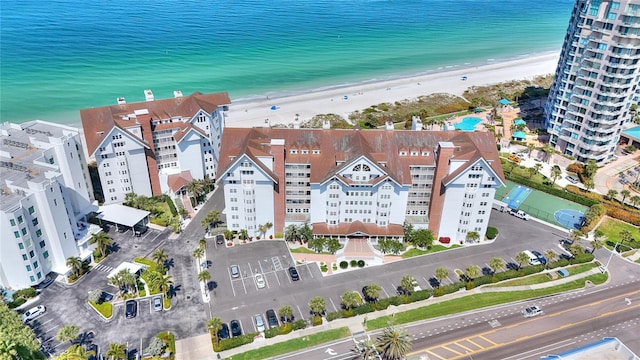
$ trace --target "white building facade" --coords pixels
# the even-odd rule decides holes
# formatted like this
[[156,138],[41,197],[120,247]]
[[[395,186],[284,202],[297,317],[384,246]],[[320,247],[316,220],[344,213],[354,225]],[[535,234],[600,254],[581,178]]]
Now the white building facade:
[[[228,228],[237,231],[246,230],[251,237],[267,237],[283,232],[288,225],[311,224],[314,236],[333,237],[343,240],[352,237],[365,237],[375,242],[381,238],[403,239],[403,223],[411,223],[416,228],[429,228],[437,236],[464,242],[468,232],[477,231],[482,237],[486,231],[493,197],[497,188],[505,185],[494,138],[488,133],[402,131],[387,130],[273,129],[245,129],[227,128],[223,137],[218,183],[223,185]],[[262,234],[266,222],[274,226]]]
[[174,195],[181,190],[172,188],[170,177],[180,175],[194,179],[214,178],[219,159],[220,142],[224,126],[224,112],[231,101],[226,93],[202,94],[197,92],[184,97],[177,91],[174,98],[155,100],[147,95],[147,101],[127,104],[121,98],[118,105],[80,110],[89,155],[95,157],[105,198],[105,204],[122,203],[127,193],[148,196],[165,194]]
[[592,160],[601,163],[612,159],[622,131],[631,121],[634,112],[630,111],[631,104],[638,104],[640,91],[640,0],[576,0],[567,31],[555,76],[545,108],[545,113],[547,129],[550,134],[550,145],[581,162]]
[[2,174],[0,216],[1,231],[0,254],[0,286],[7,288],[22,288],[35,285],[45,280],[46,276],[52,272],[64,275],[69,272],[65,261],[70,257],[89,259],[95,246],[88,243],[92,233],[100,231],[99,227],[85,223],[85,217],[94,210],[92,188],[79,130],[71,127],[40,121],[33,121],[22,124],[3,123],[0,129],[1,144],[0,157],[0,170]]

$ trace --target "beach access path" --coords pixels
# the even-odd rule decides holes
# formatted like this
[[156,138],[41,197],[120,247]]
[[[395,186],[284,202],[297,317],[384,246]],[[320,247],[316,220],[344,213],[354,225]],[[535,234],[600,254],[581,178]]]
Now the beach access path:
[[226,127],[261,127],[279,124],[290,125],[298,118],[302,123],[319,114],[337,114],[347,119],[349,114],[357,110],[362,110],[379,103],[401,101],[435,93],[446,93],[461,95],[467,88],[515,80],[531,79],[536,76],[554,73],[560,53],[554,52],[501,62],[491,63],[475,67],[453,67],[410,77],[339,87],[280,97],[267,97],[244,101],[233,100],[226,118]]

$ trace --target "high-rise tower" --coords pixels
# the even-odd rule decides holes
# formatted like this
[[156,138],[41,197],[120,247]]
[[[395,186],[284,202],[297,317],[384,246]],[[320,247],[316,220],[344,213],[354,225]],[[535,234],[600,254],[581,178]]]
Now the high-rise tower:
[[550,135],[550,143],[557,149],[581,162],[593,160],[600,164],[612,157],[624,125],[631,120],[630,106],[638,101],[640,90],[640,0],[576,0],[567,31],[555,76],[545,108],[546,126]]

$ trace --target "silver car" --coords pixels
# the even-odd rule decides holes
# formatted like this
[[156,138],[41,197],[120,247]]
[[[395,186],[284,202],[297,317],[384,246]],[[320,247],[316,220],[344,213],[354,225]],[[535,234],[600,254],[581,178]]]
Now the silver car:
[[254,316],[254,321],[256,328],[257,331],[260,332],[264,332],[265,330],[265,324],[262,315],[258,314],[257,314],[255,315]]

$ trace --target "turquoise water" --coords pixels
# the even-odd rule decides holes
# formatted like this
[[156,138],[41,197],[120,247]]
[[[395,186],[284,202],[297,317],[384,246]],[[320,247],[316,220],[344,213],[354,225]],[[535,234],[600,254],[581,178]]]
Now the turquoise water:
[[64,123],[79,123],[78,109],[113,104],[118,96],[125,96],[129,102],[144,100],[143,90],[150,87],[158,98],[171,97],[173,90],[180,89],[183,93],[228,91],[234,101],[267,95],[276,96],[347,84],[408,75],[455,66],[468,66],[560,49],[572,7],[573,0],[549,0],[533,2],[522,0],[456,0],[455,5],[446,0],[313,0],[269,0],[167,1],[112,0],[108,2],[71,0],[29,1],[3,0],[0,15],[0,121],[22,122],[36,118]]
[[454,124],[454,128],[457,130],[468,131],[474,131],[476,126],[481,122],[481,119],[476,117],[464,117],[460,123],[458,123]]
[[640,139],[640,126],[638,126],[626,130],[622,132],[624,133],[635,138]]

